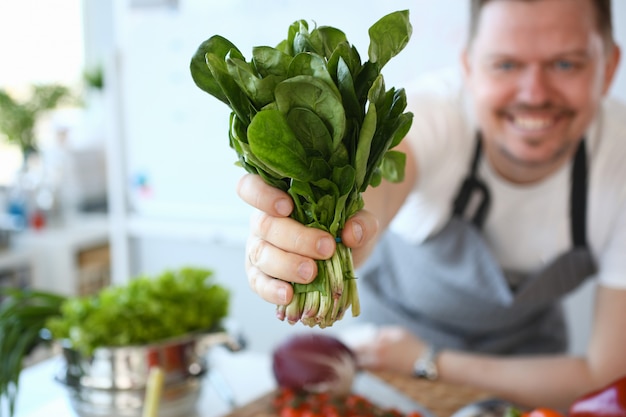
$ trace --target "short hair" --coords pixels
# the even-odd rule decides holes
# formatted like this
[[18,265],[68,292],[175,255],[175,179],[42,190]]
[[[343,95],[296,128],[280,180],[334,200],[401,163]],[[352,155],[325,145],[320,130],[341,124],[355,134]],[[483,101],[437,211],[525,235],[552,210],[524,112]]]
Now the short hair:
[[[595,10],[596,26],[604,41],[606,46],[612,46],[614,43],[612,19],[612,15],[611,0],[590,0]],[[477,33],[478,29],[480,14],[484,6],[488,3],[496,0],[471,0],[470,11],[470,15],[468,43],[471,43]],[[498,0],[501,1],[539,1],[537,0]]]

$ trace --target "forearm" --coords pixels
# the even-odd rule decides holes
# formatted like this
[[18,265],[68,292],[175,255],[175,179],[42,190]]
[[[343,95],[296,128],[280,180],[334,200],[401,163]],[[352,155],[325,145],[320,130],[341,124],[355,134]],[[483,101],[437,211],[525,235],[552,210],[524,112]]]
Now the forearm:
[[448,383],[472,386],[491,393],[498,397],[523,405],[531,407],[541,406],[565,409],[580,395],[595,387],[593,372],[584,358],[564,355],[542,356],[518,356],[514,357],[482,355],[449,350],[444,350],[438,359],[441,380]]

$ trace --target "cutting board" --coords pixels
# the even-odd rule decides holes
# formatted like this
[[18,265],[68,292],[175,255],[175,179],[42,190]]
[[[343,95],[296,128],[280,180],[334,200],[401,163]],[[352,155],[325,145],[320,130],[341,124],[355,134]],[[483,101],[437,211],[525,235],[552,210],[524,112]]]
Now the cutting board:
[[[396,391],[398,395],[405,397],[405,401],[412,401],[420,408],[426,410],[425,417],[449,417],[460,408],[472,402],[494,397],[488,393],[465,387],[435,382],[431,382],[389,373],[377,373],[373,375],[381,382],[386,384],[388,388]],[[278,417],[272,408],[271,403],[275,393],[271,392],[234,411],[226,417]]]

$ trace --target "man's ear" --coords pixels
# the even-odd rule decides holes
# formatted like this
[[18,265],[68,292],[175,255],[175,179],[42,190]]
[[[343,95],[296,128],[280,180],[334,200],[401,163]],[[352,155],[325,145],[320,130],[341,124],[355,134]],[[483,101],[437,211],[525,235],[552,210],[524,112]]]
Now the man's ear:
[[470,51],[466,46],[462,51],[460,57],[462,71],[465,83],[468,84],[471,73],[472,67],[471,69],[470,55]]
[[615,74],[620,62],[621,56],[621,50],[617,44],[613,44],[611,50],[608,54],[607,59],[605,66],[604,83],[603,90],[603,94],[607,93],[613,81]]

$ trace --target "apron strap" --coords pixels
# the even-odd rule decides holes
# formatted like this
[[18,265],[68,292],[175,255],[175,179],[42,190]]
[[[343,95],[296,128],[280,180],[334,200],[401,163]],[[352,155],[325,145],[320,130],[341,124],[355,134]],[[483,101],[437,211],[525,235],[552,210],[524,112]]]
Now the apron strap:
[[583,138],[579,145],[575,157],[572,172],[572,187],[570,197],[571,233],[574,247],[587,247],[586,227],[587,185],[587,157],[586,152],[585,141]]
[[478,229],[482,228],[488,212],[491,200],[489,191],[484,182],[478,178],[476,174],[482,151],[482,142],[480,132],[476,133],[476,146],[469,174],[463,182],[461,188],[454,201],[453,210],[453,216],[462,217],[470,201],[475,193],[478,193],[477,197],[479,202],[471,221]]
[[[586,226],[587,186],[587,159],[585,141],[584,137],[580,142],[573,163],[570,199],[570,229],[574,247],[587,247]],[[476,146],[469,173],[463,182],[453,204],[453,216],[462,217],[472,198],[478,198],[478,204],[471,221],[477,228],[481,229],[487,216],[491,200],[490,193],[484,182],[477,177],[477,172],[482,150],[482,138],[480,132],[476,133]]]

